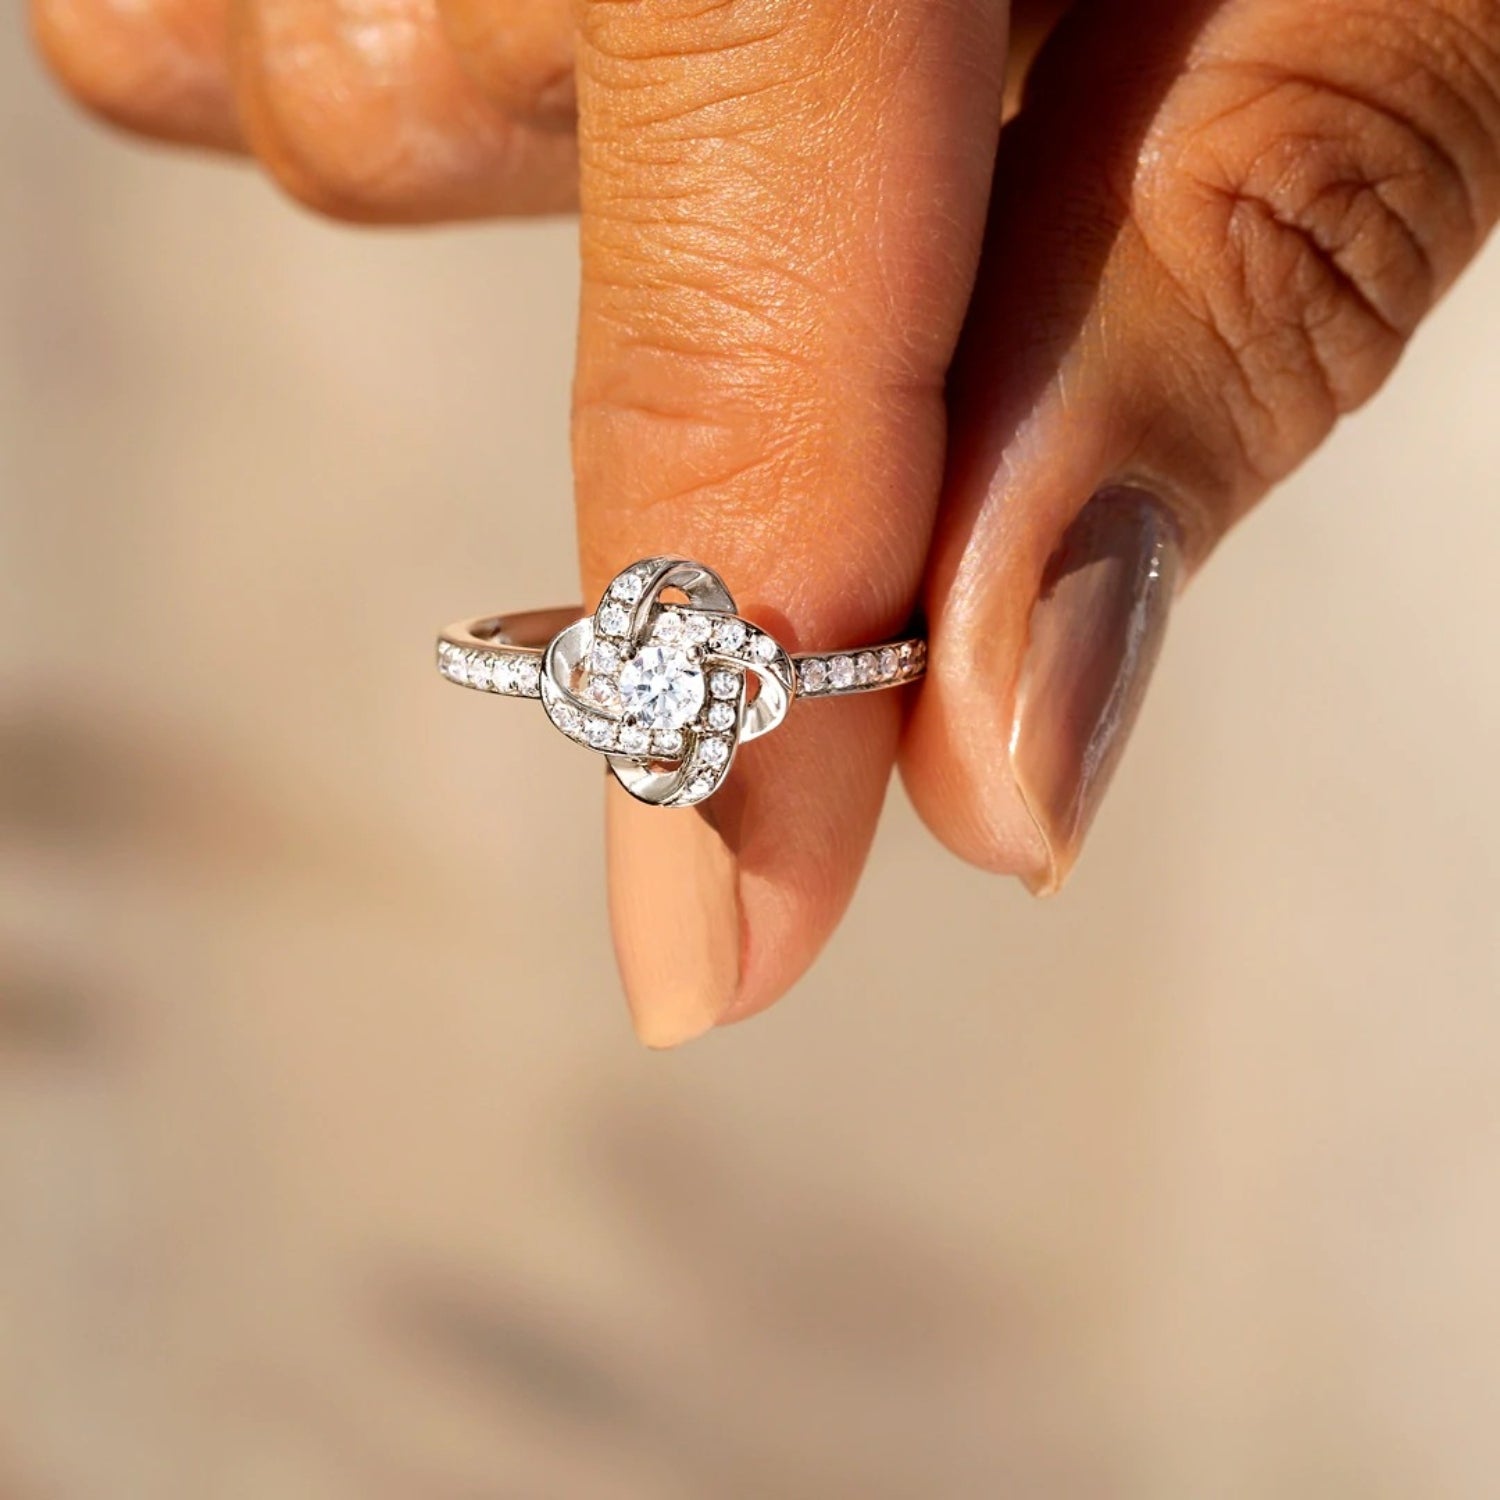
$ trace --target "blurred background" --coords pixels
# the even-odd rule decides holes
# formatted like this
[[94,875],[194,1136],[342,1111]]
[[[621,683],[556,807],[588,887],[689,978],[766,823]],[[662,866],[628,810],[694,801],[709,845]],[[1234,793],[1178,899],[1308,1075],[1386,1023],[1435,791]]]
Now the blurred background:
[[1441,309],[1386,393],[1229,543],[1182,603],[1142,726],[1074,884],[1048,904],[958,864],[925,835],[897,790],[852,915],[815,973],[773,1014],[665,1056],[634,1043],[611,964],[601,883],[597,763],[560,747],[541,715],[444,686],[430,664],[433,629],[461,613],[575,598],[565,424],[576,268],[570,223],[356,234],[311,221],[248,172],[112,140],[53,97],[13,28],[0,46],[0,1500],[829,1500],[1480,1499],[1500,1473],[1500,625],[1500,254],[1492,250]]

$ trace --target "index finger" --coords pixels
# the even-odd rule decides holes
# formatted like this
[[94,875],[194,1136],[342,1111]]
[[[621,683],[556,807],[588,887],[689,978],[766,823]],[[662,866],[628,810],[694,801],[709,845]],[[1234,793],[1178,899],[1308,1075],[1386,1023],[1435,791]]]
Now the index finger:
[[[573,429],[580,545],[589,598],[631,560],[666,553],[701,559],[726,578],[743,612],[764,622],[790,650],[831,649],[880,639],[904,625],[916,598],[941,476],[944,440],[943,382],[974,274],[1000,111],[1006,9],[984,0],[892,7],[883,0],[580,0],[577,6],[583,281]],[[623,977],[642,1039],[663,1046],[770,1004],[816,955],[850,898],[873,833],[895,754],[901,693],[795,708],[782,728],[743,751],[727,784],[697,814],[643,807],[611,784],[608,805],[612,912]]]

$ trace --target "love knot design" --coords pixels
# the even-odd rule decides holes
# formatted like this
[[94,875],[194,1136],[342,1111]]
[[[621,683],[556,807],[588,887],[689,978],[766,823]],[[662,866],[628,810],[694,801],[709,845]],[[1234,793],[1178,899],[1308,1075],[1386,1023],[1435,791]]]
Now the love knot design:
[[594,613],[563,628],[544,650],[539,692],[549,720],[567,737],[606,756],[614,775],[633,796],[657,806],[688,807],[703,801],[723,783],[739,745],[779,726],[797,689],[791,657],[771,635],[740,617],[724,581],[708,566],[682,558],[659,557],[634,564],[613,579]]

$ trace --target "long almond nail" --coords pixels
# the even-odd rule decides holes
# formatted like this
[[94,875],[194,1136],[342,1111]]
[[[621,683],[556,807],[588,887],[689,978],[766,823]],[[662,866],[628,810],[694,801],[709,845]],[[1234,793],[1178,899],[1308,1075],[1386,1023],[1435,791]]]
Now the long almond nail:
[[1162,504],[1144,490],[1120,487],[1099,492],[1078,516],[1049,562],[1030,622],[1030,637],[1019,680],[1010,755],[1019,788],[1048,850],[1048,867],[1026,883],[1038,894],[1056,891],[1071,869],[1136,719],[1160,649],[1180,568],[1176,527]]
[[731,1007],[739,985],[741,922],[737,858],[703,811],[654,808],[638,802],[610,778],[606,795],[606,842],[611,915],[617,957],[637,1036],[652,1048],[671,1048],[712,1028]]

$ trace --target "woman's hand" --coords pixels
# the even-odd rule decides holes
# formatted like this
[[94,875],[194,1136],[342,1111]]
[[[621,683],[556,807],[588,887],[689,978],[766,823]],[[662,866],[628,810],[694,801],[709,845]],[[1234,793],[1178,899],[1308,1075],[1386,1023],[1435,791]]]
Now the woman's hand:
[[1381,384],[1413,331],[1500,214],[1500,4],[1495,0],[1106,0],[1073,6],[1050,36],[998,150],[1008,55],[1031,50],[995,0],[575,0],[327,0],[34,0],[36,33],[57,74],[84,103],[113,121],[157,137],[251,151],[287,190],[325,213],[376,223],[581,207],[583,286],[573,431],[580,541],[588,597],[626,560],[664,551],[704,557],[793,650],[864,641],[899,629],[920,600],[932,625],[932,671],[905,726],[899,693],[801,714],[748,750],[705,817],[648,810],[609,787],[609,861],[617,949],[640,1035],[664,1045],[769,1005],[814,958],[852,895],[898,749],[911,796],[936,834],[963,857],[1051,890],[1070,868],[1143,695],[1175,589],[1231,523]]

